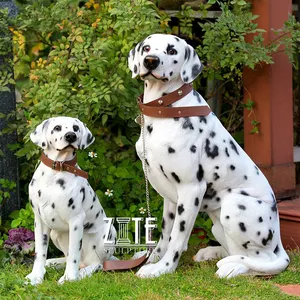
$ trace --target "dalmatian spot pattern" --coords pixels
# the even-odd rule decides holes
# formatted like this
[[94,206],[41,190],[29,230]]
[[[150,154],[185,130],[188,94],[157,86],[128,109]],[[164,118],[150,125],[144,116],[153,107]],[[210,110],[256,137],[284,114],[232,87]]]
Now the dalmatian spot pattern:
[[213,159],[219,155],[219,151],[218,146],[214,145],[212,149],[210,146],[210,140],[208,139],[206,139],[205,144],[205,151],[207,155],[207,157],[211,158]]
[[168,179],[167,175],[165,174],[164,169],[162,165],[160,165],[160,168],[164,176]]
[[152,125],[148,125],[147,128],[147,129],[149,133],[150,134],[151,134],[153,130],[153,126]]
[[69,198],[68,207],[71,207],[72,206],[74,202],[73,198],[71,198],[70,200]]
[[185,221],[181,221],[180,224],[180,229],[181,233],[183,231],[185,231],[185,224],[186,222]]
[[227,146],[225,149],[225,153],[227,157],[230,157],[230,155],[228,151],[228,150]]
[[178,176],[175,172],[172,172],[171,174],[173,178],[174,178],[177,183],[180,183],[181,182],[179,177]]
[[239,225],[240,229],[242,232],[246,232],[246,227],[244,223],[242,222],[240,222]]
[[194,145],[193,144],[190,148],[190,151],[193,153],[195,153],[197,149],[198,148]]
[[196,176],[199,182],[201,182],[203,178],[204,174],[204,172],[203,168],[201,164],[199,164],[198,170]]
[[215,190],[212,188],[213,184],[212,182],[211,182],[207,184],[207,188],[205,193],[204,196],[205,199],[213,199],[217,194],[216,190]]
[[267,238],[263,238],[262,241],[263,246],[266,246],[268,242],[268,241],[272,241],[273,237],[273,234],[271,230],[269,230],[269,233]]
[[168,153],[170,153],[171,154],[176,152],[174,148],[170,147],[168,147]]
[[192,122],[191,122],[189,117],[185,117],[184,120],[185,120],[182,127],[184,128],[182,129],[187,129],[194,130],[194,126],[193,126]]
[[196,98],[198,103],[199,103],[203,102],[201,100],[201,98],[198,92],[194,90],[193,89],[193,94]]
[[240,194],[245,196],[249,196],[250,195],[246,192],[242,190],[240,193]]
[[207,121],[206,117],[200,116],[199,118],[199,122],[202,123],[207,124]]
[[61,178],[60,178],[55,182],[59,185],[61,185],[59,186],[63,189],[65,189],[65,180]]
[[178,206],[178,214],[180,215],[184,212],[184,208],[183,204],[182,204]]
[[245,243],[241,245],[246,249],[248,249],[248,244],[250,244],[250,241],[248,241]]
[[48,243],[48,235],[47,234],[43,234],[43,244],[45,247]]
[[219,174],[215,172],[213,175],[214,177],[214,181],[216,181],[221,177],[218,175]]
[[84,202],[85,198],[85,189],[83,186],[80,190],[80,193],[82,193],[82,202]]
[[241,210],[246,210],[246,206],[244,205],[240,205],[242,204],[238,205],[238,208]]
[[178,260],[179,256],[179,254],[177,250],[173,258],[173,262],[176,262]]
[[236,152],[237,155],[239,155],[239,153],[235,144],[232,140],[230,140],[230,144],[232,149]]

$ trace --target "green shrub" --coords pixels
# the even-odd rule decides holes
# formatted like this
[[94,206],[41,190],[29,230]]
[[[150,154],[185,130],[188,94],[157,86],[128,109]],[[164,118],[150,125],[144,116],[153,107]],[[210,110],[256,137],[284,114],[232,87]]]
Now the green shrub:
[[[43,120],[50,117],[61,115],[76,117],[85,122],[96,138],[95,143],[88,150],[78,152],[79,165],[90,174],[90,181],[106,211],[108,216],[144,216],[139,208],[146,208],[144,177],[141,164],[135,153],[135,146],[140,130],[134,119],[138,113],[136,99],[141,92],[142,85],[137,81],[132,80],[127,65],[127,55],[136,43],[151,33],[168,31],[166,17],[161,16],[153,3],[145,0],[125,1],[110,0],[106,2],[89,0],[82,8],[78,6],[78,1],[60,0],[48,6],[44,6],[38,1],[25,8],[17,20],[17,30],[25,36],[26,46],[16,40],[16,51],[19,56],[16,63],[16,74],[29,76],[31,80],[23,89],[23,102],[19,106],[18,125],[13,125],[24,138],[24,144],[14,145],[18,157],[22,159],[22,180],[28,183],[41,150],[28,140],[30,132]],[[162,201],[158,195],[151,191],[151,207],[153,215],[161,218]],[[32,48],[39,46],[39,56],[34,59]],[[14,226],[21,221],[20,216],[13,221]],[[106,190],[113,190],[112,195],[105,195]],[[20,63],[26,53],[27,59]],[[134,229],[133,222],[130,229]]]

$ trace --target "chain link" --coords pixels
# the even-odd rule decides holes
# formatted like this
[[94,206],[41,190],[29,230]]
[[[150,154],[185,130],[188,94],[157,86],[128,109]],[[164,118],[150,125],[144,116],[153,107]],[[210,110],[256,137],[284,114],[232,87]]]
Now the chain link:
[[[150,202],[149,184],[148,177],[148,166],[146,162],[146,151],[145,132],[145,122],[144,115],[142,114],[140,115],[141,125],[142,144],[143,148],[143,156],[142,161],[144,173],[145,182],[146,194],[147,213],[147,214],[149,218],[151,217]],[[152,239],[151,240],[152,235],[152,231],[150,228],[149,233],[149,237],[151,241]]]
[[149,218],[151,217],[150,202],[149,186],[148,177],[148,166],[146,162],[146,149],[145,134],[144,129],[145,131],[144,121],[145,123],[144,117],[145,116],[141,114],[141,131],[142,137],[143,153],[143,157],[142,161],[143,165],[145,182],[146,191],[146,195],[147,213]]

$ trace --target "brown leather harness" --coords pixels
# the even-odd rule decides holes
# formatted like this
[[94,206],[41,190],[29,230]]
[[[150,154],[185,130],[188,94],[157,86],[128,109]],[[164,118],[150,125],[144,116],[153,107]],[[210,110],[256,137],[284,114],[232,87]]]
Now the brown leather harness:
[[199,116],[207,116],[212,110],[207,106],[200,106],[178,107],[170,107],[170,105],[178,101],[184,97],[191,92],[193,88],[191,84],[184,84],[183,86],[169,94],[163,96],[148,103],[143,103],[143,98],[144,98],[143,94],[138,97],[138,103],[141,113],[144,115],[157,118],[169,118]]

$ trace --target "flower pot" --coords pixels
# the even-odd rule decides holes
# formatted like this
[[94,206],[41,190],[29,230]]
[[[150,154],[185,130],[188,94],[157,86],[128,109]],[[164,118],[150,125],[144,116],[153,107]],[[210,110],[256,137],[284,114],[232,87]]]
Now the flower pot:
[[300,198],[293,200],[288,200],[278,203],[280,221],[281,237],[283,245],[286,249],[300,249]]

